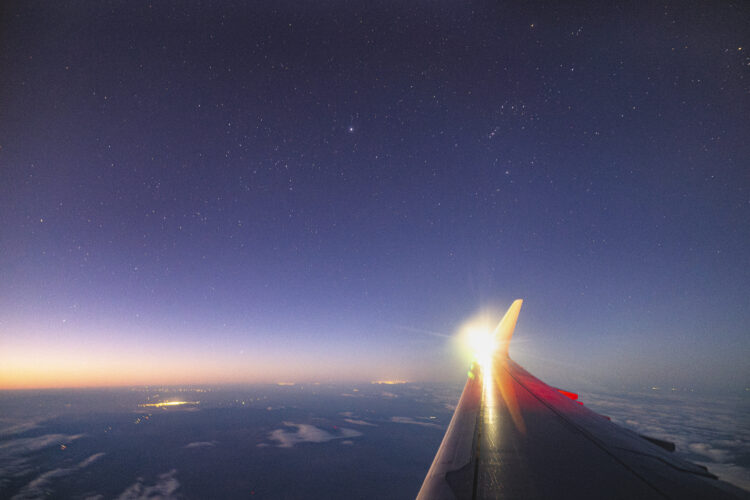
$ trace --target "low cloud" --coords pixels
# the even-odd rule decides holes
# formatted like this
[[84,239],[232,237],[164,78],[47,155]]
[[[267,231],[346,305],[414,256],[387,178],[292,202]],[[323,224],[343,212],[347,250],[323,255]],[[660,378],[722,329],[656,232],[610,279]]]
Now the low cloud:
[[74,440],[81,438],[83,434],[72,435],[60,434],[48,434],[34,437],[11,439],[0,444],[0,489],[9,483],[11,479],[18,479],[38,472],[38,469],[32,465],[29,461],[28,455],[33,453],[50,447],[70,444]]
[[214,447],[218,443],[215,441],[198,441],[194,442],[191,442],[184,446],[184,448],[197,448]]
[[441,426],[435,423],[416,420],[410,417],[396,416],[391,417],[390,421],[395,423],[410,424],[436,428],[441,428]]
[[4,427],[0,428],[0,437],[4,437],[22,433],[35,428],[38,428],[41,421],[43,420],[32,420],[26,422],[7,424],[6,423]]
[[18,500],[35,499],[52,495],[53,491],[51,485],[54,479],[70,475],[82,469],[87,467],[98,460],[106,454],[102,452],[90,456],[73,467],[55,469],[45,472],[30,482],[20,490],[17,494],[12,497],[12,500]]
[[750,448],[750,427],[738,425],[738,408],[745,404],[734,398],[707,398],[693,393],[634,393],[610,394],[595,393],[581,394],[581,400],[593,410],[610,416],[614,422],[642,434],[673,442],[676,446],[676,455],[683,459],[702,464],[719,477],[746,489],[750,486],[750,470],[745,465]]
[[709,458],[715,462],[723,462],[727,461],[730,455],[728,451],[712,447],[710,444],[704,443],[691,443],[689,446],[689,450],[692,452]]
[[713,462],[696,462],[709,468],[711,472],[718,476],[719,478],[727,481],[748,491],[750,491],[750,474],[747,469],[732,463],[721,464]]
[[27,454],[52,446],[63,444],[68,444],[73,441],[82,437],[83,434],[72,435],[58,434],[48,434],[29,438],[20,438],[0,443],[0,457],[4,457],[10,455]]
[[164,500],[170,500],[178,498],[175,494],[181,485],[176,478],[177,469],[173,469],[168,472],[159,475],[155,484],[151,485],[146,485],[143,478],[139,477],[134,484],[130,486],[121,494],[117,498],[117,500],[146,500],[158,498]]
[[344,421],[351,424],[363,426],[376,426],[378,425],[362,420],[349,418],[345,418]]
[[[289,422],[282,423],[288,429],[276,429],[269,434],[269,439],[278,442],[277,447],[290,448],[299,443],[303,443],[307,442],[314,443],[321,443],[339,439],[343,439],[361,436],[361,432],[351,429],[343,428],[339,428],[336,434],[334,434],[309,424],[297,424]],[[296,428],[296,430],[287,430],[292,428]]]

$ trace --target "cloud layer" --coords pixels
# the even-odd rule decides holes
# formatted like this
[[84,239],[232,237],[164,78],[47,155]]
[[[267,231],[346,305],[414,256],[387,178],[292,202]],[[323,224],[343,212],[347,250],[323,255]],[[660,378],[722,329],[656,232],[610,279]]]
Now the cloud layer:
[[48,448],[63,445],[67,445],[83,436],[83,434],[72,435],[56,433],[52,433],[33,437],[11,439],[0,443],[0,496],[3,496],[3,489],[11,480],[25,477],[37,473],[38,469],[33,466],[30,459],[35,453]]
[[427,422],[416,420],[410,417],[398,416],[390,417],[390,421],[396,423],[408,424],[417,425],[428,427],[441,428],[441,426],[437,424],[431,422]]
[[[314,443],[321,443],[339,439],[346,439],[361,436],[361,432],[352,429],[342,428],[337,429],[337,433],[335,434],[309,424],[299,424],[288,422],[282,422],[286,428],[276,429],[269,434],[269,439],[277,442],[277,447],[289,448],[299,443],[303,443],[307,442]],[[297,430],[288,430],[293,428]]]
[[135,483],[127,488],[124,492],[117,497],[117,500],[145,500],[157,498],[164,500],[169,500],[177,498],[176,493],[180,486],[179,482],[176,478],[177,470],[173,469],[165,473],[159,475],[155,484],[151,485],[146,485],[143,478],[139,477]]
[[581,394],[581,400],[593,410],[611,417],[613,421],[638,433],[673,442],[676,446],[676,453],[686,459],[707,466],[709,471],[723,479],[750,491],[750,427],[737,420],[737,408],[747,403],[732,399],[722,400],[718,398],[706,399],[691,393],[669,392],[665,393],[655,391],[650,393],[603,394],[599,393]]
[[12,500],[18,500],[35,499],[51,495],[53,492],[51,485],[54,479],[67,476],[87,467],[98,460],[106,454],[102,453],[97,453],[88,457],[73,467],[54,469],[43,473],[23,487],[17,494],[12,497]]
[[198,448],[215,447],[217,442],[215,441],[197,441],[195,442],[191,442],[184,446],[184,448]]

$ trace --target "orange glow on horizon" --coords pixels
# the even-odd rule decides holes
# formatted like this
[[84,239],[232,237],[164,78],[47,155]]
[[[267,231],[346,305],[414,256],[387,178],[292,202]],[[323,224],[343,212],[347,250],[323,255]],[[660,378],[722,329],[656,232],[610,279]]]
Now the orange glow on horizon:
[[[189,351],[163,354],[151,349],[139,354],[124,351],[119,353],[99,348],[90,348],[83,351],[57,346],[41,352],[28,346],[18,347],[4,343],[0,345],[0,390],[89,388],[151,386],[219,385],[230,384],[275,384],[287,386],[311,382],[349,382],[368,383],[384,369],[377,359],[365,363],[333,364],[326,358],[311,356],[302,358],[293,354],[272,353],[240,356],[231,354],[201,355]],[[407,383],[405,379],[375,379],[374,383],[389,384]]]
[[294,384],[318,382],[368,383],[374,380],[384,383],[403,383],[425,370],[416,365],[407,366],[374,355],[357,358],[348,354],[345,347],[332,351],[328,349],[313,350],[292,344],[240,341],[234,336],[222,338],[192,334],[183,338],[174,335],[169,340],[157,330],[132,334],[108,326],[64,332],[44,325],[13,325],[12,334],[0,336],[0,390],[125,387],[245,384]]
[[156,353],[136,355],[125,353],[119,355],[109,352],[72,352],[68,350],[61,350],[55,353],[48,352],[44,353],[35,352],[33,356],[28,356],[28,349],[0,353],[0,390],[81,388],[92,387],[121,387],[151,385],[194,385],[254,382],[265,383],[275,382],[268,373],[271,362],[262,363],[255,360],[233,359],[226,360],[215,357],[197,356],[189,354],[160,356]]

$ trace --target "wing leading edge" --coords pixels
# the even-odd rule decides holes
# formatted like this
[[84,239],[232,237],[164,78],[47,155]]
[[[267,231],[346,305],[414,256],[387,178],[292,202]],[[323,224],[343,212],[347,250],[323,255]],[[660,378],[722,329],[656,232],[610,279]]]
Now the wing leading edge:
[[497,349],[486,367],[474,364],[446,434],[418,495],[418,500],[506,498],[712,498],[750,498],[745,491],[718,479],[702,467],[675,457],[672,453],[637,434],[614,424],[533,376],[509,358],[508,348],[522,303],[517,299],[511,306],[494,332]]

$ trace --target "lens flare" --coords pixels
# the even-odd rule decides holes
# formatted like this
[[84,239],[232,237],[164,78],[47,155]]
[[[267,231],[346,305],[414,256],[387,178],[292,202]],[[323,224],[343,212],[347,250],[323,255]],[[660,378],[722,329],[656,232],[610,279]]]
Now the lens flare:
[[483,310],[466,320],[459,328],[457,334],[454,338],[457,341],[456,346],[464,361],[474,364],[482,371],[490,365],[496,352],[498,351],[500,346],[497,341],[497,337],[494,332],[495,319],[497,315],[495,311]]
[[497,348],[497,344],[492,330],[486,328],[474,327],[469,329],[467,336],[468,343],[475,360],[477,361],[483,371],[489,368],[494,354]]

